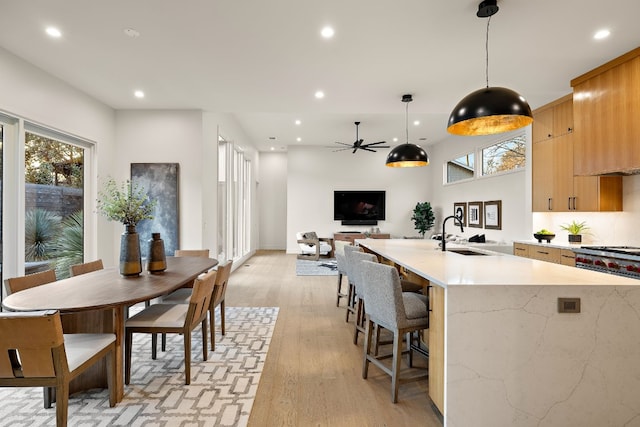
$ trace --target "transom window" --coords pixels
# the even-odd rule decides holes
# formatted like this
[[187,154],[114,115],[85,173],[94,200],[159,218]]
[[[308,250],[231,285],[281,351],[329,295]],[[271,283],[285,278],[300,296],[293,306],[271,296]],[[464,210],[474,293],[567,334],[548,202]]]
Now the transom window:
[[444,166],[444,175],[443,180],[445,184],[468,180],[518,170],[524,168],[526,164],[526,135],[524,133],[493,143],[487,146],[477,148],[473,151],[447,161]]

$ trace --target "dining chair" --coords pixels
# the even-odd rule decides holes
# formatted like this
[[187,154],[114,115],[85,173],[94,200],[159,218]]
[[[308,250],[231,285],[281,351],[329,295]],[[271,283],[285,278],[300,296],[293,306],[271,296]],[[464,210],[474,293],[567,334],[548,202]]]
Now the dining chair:
[[105,269],[104,268],[102,259],[98,259],[96,260],[80,264],[75,264],[70,267],[71,275],[76,276],[94,271]]
[[345,260],[345,270],[347,275],[348,285],[347,295],[346,314],[345,321],[348,322],[350,313],[355,315],[356,305],[356,298],[355,287],[353,281],[353,274],[350,269],[351,268],[348,256],[349,252],[356,251],[362,252],[362,248],[358,246],[344,246]]
[[68,417],[69,383],[80,374],[104,358],[106,362],[110,407],[114,407],[116,402],[115,334],[108,333],[94,334],[63,334],[61,321],[59,312],[54,310],[26,312],[8,312],[0,313],[0,387],[37,387],[54,388],[56,392],[56,426],[61,427],[66,426]]
[[353,281],[356,291],[356,307],[354,325],[354,332],[353,343],[357,345],[358,339],[358,335],[365,332],[365,321],[366,317],[364,299],[364,295],[366,291],[366,285],[362,277],[362,261],[378,262],[378,258],[374,254],[355,251],[351,251],[348,256],[351,264],[350,270],[353,276]]
[[[396,268],[383,264],[366,261],[362,261],[362,280],[367,283],[364,295],[367,312],[363,361],[362,377],[367,379],[369,363],[373,363],[384,372],[391,376],[391,401],[397,404],[399,384],[421,380],[428,378],[428,374],[400,377],[403,338],[406,334],[407,352],[411,355],[411,335],[416,331],[427,329],[429,325],[427,308],[424,299],[416,293],[402,291],[399,274]],[[385,328],[393,333],[393,347],[391,355],[376,356],[371,351],[374,324]],[[382,360],[392,356],[392,362],[389,368]],[[410,355],[410,365],[412,360]]]
[[[188,304],[191,293],[191,289],[193,286],[194,281],[192,280],[173,292],[167,296],[162,297],[162,303],[175,303],[178,301]],[[178,249],[174,251],[174,257],[196,257],[209,258],[210,249]],[[162,334],[161,347],[161,351],[166,351],[166,334]]]
[[185,382],[189,386],[191,377],[191,333],[200,323],[202,328],[202,338],[203,360],[207,360],[208,351],[207,344],[207,326],[206,317],[213,293],[215,283],[216,271],[210,271],[200,278],[195,280],[192,292],[190,297],[189,304],[168,304],[160,303],[151,305],[128,319],[125,324],[125,384],[130,384],[131,370],[132,338],[134,333],[152,333],[152,359],[156,359],[157,333],[171,333],[183,335],[184,343]]
[[[227,260],[216,267],[217,273],[215,279],[215,284],[212,298],[209,307],[209,314],[211,350],[215,352],[215,308],[220,306],[221,332],[222,336],[226,334],[225,323],[225,313],[226,309],[225,300],[226,291],[233,264],[233,260]],[[167,297],[162,303],[184,304],[189,302],[190,294],[185,294],[178,292],[183,290],[178,290]]]
[[6,279],[5,284],[7,295],[38,286],[57,281],[55,270],[47,270],[44,271],[27,275]]

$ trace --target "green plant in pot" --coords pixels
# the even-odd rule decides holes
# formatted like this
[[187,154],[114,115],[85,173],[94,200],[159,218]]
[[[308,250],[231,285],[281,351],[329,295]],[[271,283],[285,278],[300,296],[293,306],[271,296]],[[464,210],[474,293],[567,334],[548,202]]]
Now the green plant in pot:
[[145,219],[153,219],[153,212],[157,201],[149,199],[143,188],[134,185],[128,180],[121,184],[109,177],[99,193],[99,198],[97,202],[98,211],[109,220],[119,222],[126,226],[126,230],[121,236],[120,259],[120,274],[127,276],[138,276],[142,270],[139,236],[136,230],[136,224]]
[[590,228],[586,225],[586,221],[578,222],[574,220],[571,223],[560,225],[560,228],[567,231],[569,233],[568,238],[569,243],[580,243],[582,240],[582,234]]
[[413,214],[411,218],[413,220],[415,229],[418,230],[419,234],[424,238],[425,233],[429,230],[434,226],[435,218],[432,208],[429,202],[418,202],[413,210]]

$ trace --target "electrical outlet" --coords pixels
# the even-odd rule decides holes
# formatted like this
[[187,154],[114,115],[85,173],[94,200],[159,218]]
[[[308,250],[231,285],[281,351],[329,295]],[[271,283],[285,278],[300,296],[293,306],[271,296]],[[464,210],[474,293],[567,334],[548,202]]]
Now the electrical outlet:
[[580,298],[558,298],[558,313],[581,313],[581,303]]

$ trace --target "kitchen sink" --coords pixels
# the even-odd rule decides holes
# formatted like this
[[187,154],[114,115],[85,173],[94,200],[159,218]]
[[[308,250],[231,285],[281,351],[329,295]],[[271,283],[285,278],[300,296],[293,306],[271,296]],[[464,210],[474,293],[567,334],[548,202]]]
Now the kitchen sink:
[[479,252],[473,250],[467,249],[459,249],[455,248],[457,249],[447,249],[448,252],[452,252],[457,253],[462,255],[477,256],[485,256],[489,254],[485,253]]

